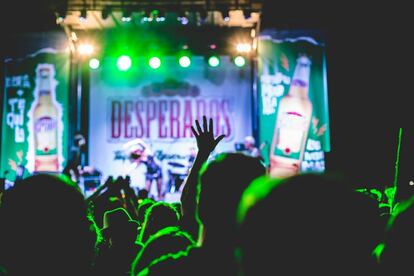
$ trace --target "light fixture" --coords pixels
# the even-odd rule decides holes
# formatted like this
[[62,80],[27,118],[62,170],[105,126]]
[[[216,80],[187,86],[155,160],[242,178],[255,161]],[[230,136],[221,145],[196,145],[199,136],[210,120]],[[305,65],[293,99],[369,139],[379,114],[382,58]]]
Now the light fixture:
[[80,12],[80,15],[79,20],[82,21],[86,21],[87,17],[87,11],[85,7],[84,10],[83,8]]
[[208,63],[210,67],[218,67],[220,64],[220,60],[218,56],[212,55],[214,56],[210,56],[208,59]]
[[92,44],[88,43],[80,43],[78,49],[78,53],[83,56],[87,56],[92,54],[94,52],[94,48]]
[[179,59],[179,63],[181,67],[186,68],[190,66],[191,64],[191,60],[189,56],[183,55],[185,56],[181,56]]
[[95,58],[93,58],[89,60],[89,66],[90,68],[95,70],[95,69],[99,68],[100,64],[100,63],[99,59]]
[[224,21],[229,21],[229,10],[227,9],[222,9],[221,11],[222,17]]
[[161,59],[158,57],[154,56],[149,59],[149,66],[153,69],[158,69],[161,65]]
[[133,19],[131,18],[132,12],[130,8],[124,8],[123,11],[121,20],[124,22],[129,22]]
[[243,67],[246,63],[246,59],[242,56],[237,56],[233,59],[235,60],[233,61],[236,66],[239,67]]
[[107,6],[103,8],[101,12],[101,16],[103,20],[106,20],[111,12],[110,8]]
[[125,71],[129,70],[132,64],[132,61],[130,57],[126,55],[122,55],[117,59],[117,63],[116,64],[119,70],[121,71]]
[[239,53],[249,53],[251,51],[252,47],[250,43],[238,43],[236,46],[236,51]]
[[63,5],[63,4],[59,6],[56,12],[56,20],[57,24],[59,24],[63,22],[65,18],[67,13],[67,9],[66,5]]
[[243,9],[243,13],[245,20],[249,19],[251,16],[251,9]]

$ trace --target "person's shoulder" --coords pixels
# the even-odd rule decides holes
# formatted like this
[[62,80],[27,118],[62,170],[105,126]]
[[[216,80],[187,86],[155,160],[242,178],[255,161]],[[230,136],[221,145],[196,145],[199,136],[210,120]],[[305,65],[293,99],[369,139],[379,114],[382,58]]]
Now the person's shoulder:
[[187,248],[187,250],[172,254],[166,254],[155,260],[145,269],[137,275],[145,275],[168,276],[176,274],[189,275],[195,271],[197,264],[197,259],[201,257],[199,249],[194,247]]

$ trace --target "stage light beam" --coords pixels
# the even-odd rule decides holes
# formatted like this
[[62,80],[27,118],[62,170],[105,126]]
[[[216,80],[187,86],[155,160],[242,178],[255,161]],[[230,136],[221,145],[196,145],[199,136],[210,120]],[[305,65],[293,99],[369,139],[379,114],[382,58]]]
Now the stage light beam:
[[126,55],[121,55],[117,60],[117,66],[120,71],[125,71],[129,70],[132,64],[132,61],[130,57]]

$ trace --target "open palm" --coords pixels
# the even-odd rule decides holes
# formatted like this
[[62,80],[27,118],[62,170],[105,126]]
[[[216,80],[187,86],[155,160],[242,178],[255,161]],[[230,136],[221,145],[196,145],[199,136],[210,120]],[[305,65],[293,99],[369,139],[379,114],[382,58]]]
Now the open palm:
[[213,131],[214,127],[212,118],[209,119],[209,123],[208,125],[206,116],[203,116],[203,125],[202,129],[198,120],[195,120],[195,123],[197,130],[192,126],[191,129],[193,133],[196,138],[197,144],[198,150],[199,148],[199,153],[204,154],[209,154],[214,150],[217,145],[225,136],[226,135],[221,135],[214,139],[214,135]]

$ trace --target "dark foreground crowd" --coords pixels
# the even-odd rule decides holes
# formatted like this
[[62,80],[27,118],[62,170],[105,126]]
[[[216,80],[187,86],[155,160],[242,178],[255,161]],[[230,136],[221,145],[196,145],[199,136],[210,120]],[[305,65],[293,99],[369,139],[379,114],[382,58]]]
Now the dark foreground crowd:
[[401,202],[388,212],[381,209],[375,198],[354,190],[340,178],[324,174],[303,174],[282,179],[270,178],[261,160],[239,153],[223,153],[209,161],[209,155],[224,136],[214,137],[212,121],[204,118],[201,126],[197,120],[193,129],[197,142],[198,153],[185,183],[180,202],[172,204],[148,198],[144,193],[136,193],[129,185],[129,178],[110,178],[91,196],[85,199],[77,184],[62,175],[38,174],[25,178],[0,195],[0,275],[109,275],[119,276],[126,275],[224,275],[228,276],[281,275],[377,275],[404,274],[410,272],[414,229],[412,200]]

